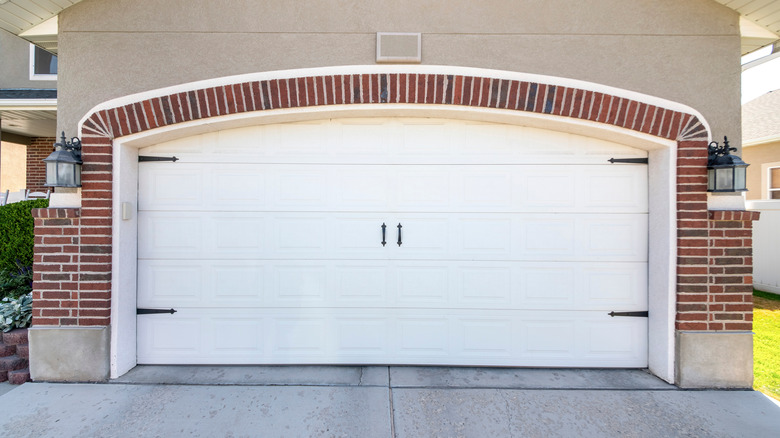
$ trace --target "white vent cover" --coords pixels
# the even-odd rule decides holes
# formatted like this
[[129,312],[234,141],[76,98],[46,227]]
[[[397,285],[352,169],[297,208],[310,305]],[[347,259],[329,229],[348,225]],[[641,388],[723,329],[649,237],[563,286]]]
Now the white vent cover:
[[421,33],[403,33],[377,32],[377,53],[376,62],[381,63],[421,63]]

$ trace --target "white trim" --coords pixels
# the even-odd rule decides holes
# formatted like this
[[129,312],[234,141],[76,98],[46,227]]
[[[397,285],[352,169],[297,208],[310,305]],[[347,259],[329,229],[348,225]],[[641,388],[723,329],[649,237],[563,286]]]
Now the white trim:
[[95,112],[122,106],[162,96],[237,83],[316,76],[359,74],[400,73],[423,74],[446,74],[485,77],[500,79],[524,81],[575,88],[602,93],[637,101],[667,109],[693,115],[697,117],[706,129],[709,141],[711,141],[711,130],[709,124],[700,112],[686,105],[657,97],[591,82],[559,77],[479,68],[430,65],[354,65],[283,70],[237,75],[192,82],[129,95],[110,100],[97,105],[87,112],[78,123],[78,130],[81,137],[84,122]]
[[35,50],[36,46],[32,43],[30,44],[29,67],[29,79],[32,81],[57,81],[57,74],[35,74]]
[[[480,120],[540,127],[615,141],[650,151],[649,157],[650,199],[650,226],[648,238],[650,249],[648,296],[650,313],[648,347],[650,372],[669,382],[673,382],[675,365],[675,334],[674,327],[676,295],[676,184],[676,142],[605,124],[535,113],[443,105],[368,105],[329,106],[243,113],[182,123],[119,138],[114,141],[113,205],[115,212],[121,211],[122,202],[137,202],[137,159],[132,159],[139,147],[177,138],[256,124],[280,123],[317,118],[346,117],[384,117],[398,115],[409,117],[436,117]],[[117,213],[113,218],[112,279],[111,325],[111,378],[119,377],[135,365],[136,340],[134,311],[136,293],[135,278],[137,265],[133,259],[138,225],[132,220],[122,221]]]
[[747,141],[743,141],[742,147],[751,147],[773,142],[780,142],[780,134],[772,134],[772,135],[761,137],[756,139],[752,139]]
[[[780,57],[780,50],[778,50],[769,54],[759,58],[748,62],[742,65],[742,73],[749,69],[756,67],[779,57]],[[772,47],[777,41],[769,43],[765,46],[750,53],[755,53],[756,51],[764,49],[768,47]]]
[[57,110],[57,98],[53,99],[0,99],[0,109],[9,111],[13,110],[18,111],[41,110]]

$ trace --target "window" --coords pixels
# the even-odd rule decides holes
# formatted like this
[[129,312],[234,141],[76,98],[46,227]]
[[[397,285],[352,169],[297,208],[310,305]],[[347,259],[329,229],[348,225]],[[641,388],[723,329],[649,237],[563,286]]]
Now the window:
[[768,170],[768,199],[780,199],[780,167],[769,167]]
[[30,55],[30,80],[57,80],[57,65],[58,63],[57,56],[50,53],[38,47],[31,44]]

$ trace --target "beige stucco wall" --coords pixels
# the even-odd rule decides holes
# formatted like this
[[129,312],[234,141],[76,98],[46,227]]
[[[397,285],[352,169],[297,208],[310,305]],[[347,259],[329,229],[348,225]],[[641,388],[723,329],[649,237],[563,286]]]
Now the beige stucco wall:
[[5,193],[6,189],[12,192],[26,188],[26,146],[22,144],[18,144],[5,141],[0,141],[0,192]]
[[59,42],[60,64],[60,106],[58,131],[74,132],[79,119],[98,103],[123,95],[193,81],[236,74],[320,66],[375,64],[376,32],[422,32],[423,64],[478,67],[575,78],[645,93],[684,103],[702,112],[719,138],[725,134],[738,145],[740,134],[740,43],[737,13],[711,0],[536,0],[530,1],[498,0],[398,0],[394,1],[294,0],[239,1],[187,0],[85,0],[61,13]]
[[780,166],[780,140],[774,142],[742,148],[742,160],[751,165],[747,169],[747,185],[748,191],[746,195],[748,200],[768,199],[768,181],[767,168],[770,167]]
[[34,81],[30,80],[30,46],[28,42],[3,30],[0,30],[0,88],[46,88],[48,89],[57,88],[57,81]]

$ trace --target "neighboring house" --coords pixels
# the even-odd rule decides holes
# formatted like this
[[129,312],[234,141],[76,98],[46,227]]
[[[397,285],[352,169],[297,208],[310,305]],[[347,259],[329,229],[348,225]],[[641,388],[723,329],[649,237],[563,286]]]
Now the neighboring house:
[[743,129],[743,160],[751,165],[747,169],[747,185],[749,190],[746,195],[749,209],[761,212],[762,218],[754,227],[754,287],[764,291],[780,293],[780,272],[777,264],[780,257],[780,90],[775,90],[742,105]]
[[41,160],[49,155],[53,149],[56,126],[57,93],[56,88],[56,56],[4,30],[0,30],[0,113],[0,193],[4,195],[7,190],[13,192],[26,189],[35,190],[45,190],[45,166]]
[[749,190],[746,195],[748,200],[780,200],[780,90],[774,90],[747,103],[742,106],[743,133],[743,145],[742,157],[744,161],[750,164],[747,170],[747,186]]
[[[744,210],[740,194],[707,196],[707,144],[726,135],[739,146],[739,59],[742,52],[779,39],[769,23],[711,0],[660,2],[654,0],[525,2],[503,1],[314,2],[298,0],[254,2],[84,0],[59,12],[59,129],[82,138],[83,158],[81,196],[35,212],[37,240],[34,327],[30,330],[31,374],[41,380],[100,380],[120,376],[137,364],[386,364],[646,368],[663,379],[685,387],[748,387],[752,384],[751,225],[758,215]],[[740,19],[763,31],[740,38]],[[636,160],[611,164],[610,158]]]

